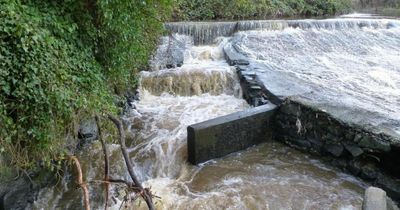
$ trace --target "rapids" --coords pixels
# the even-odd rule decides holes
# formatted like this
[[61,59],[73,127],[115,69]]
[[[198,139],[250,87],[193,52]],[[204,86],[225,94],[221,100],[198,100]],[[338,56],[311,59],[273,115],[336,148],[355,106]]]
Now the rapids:
[[[357,106],[368,100],[380,100],[380,103],[370,107],[378,112],[383,109],[397,119],[399,114],[389,104],[399,104],[399,45],[398,34],[392,28],[396,23],[392,21],[335,19],[319,21],[310,20],[290,21],[251,21],[235,23],[215,23],[208,25],[197,25],[190,23],[173,23],[166,26],[187,35],[172,35],[176,41],[170,42],[165,36],[152,62],[153,70],[140,73],[140,84],[141,100],[134,103],[135,108],[122,117],[129,133],[129,151],[132,159],[135,164],[134,169],[141,181],[161,198],[156,200],[157,209],[360,209],[364,190],[367,184],[355,178],[326,165],[315,157],[302,153],[271,140],[259,146],[196,166],[186,163],[187,153],[186,144],[187,126],[199,122],[251,108],[241,97],[240,86],[234,69],[224,61],[222,49],[226,43],[235,43],[238,50],[261,65],[272,68],[276,71],[314,81],[316,86],[321,86],[326,89],[339,89],[344,95],[343,102],[350,94],[359,94],[364,101],[350,101]],[[32,209],[82,209],[81,191],[73,185],[71,174],[67,174],[58,186],[42,190],[38,199]],[[96,142],[85,147],[78,155],[82,163],[86,180],[101,180],[103,175],[103,160],[100,142]],[[129,179],[117,144],[108,144],[111,154],[111,175],[116,178]],[[174,56],[183,56],[182,66],[166,69],[167,62],[162,59],[162,54],[170,51],[166,43],[176,45],[172,50],[177,50]],[[96,209],[103,209],[103,192],[100,185],[90,184],[92,206]],[[111,190],[113,198],[111,209],[119,209],[124,192],[118,186]],[[217,39],[216,43],[203,46],[196,45],[222,35],[233,36],[232,40],[225,38]],[[144,202],[134,204],[138,209],[146,209]],[[379,62],[383,55],[389,56],[390,60],[385,62]],[[332,79],[340,80],[339,84],[328,83]],[[366,94],[376,95],[376,98],[369,99]],[[367,71],[365,75],[360,77],[359,71]],[[365,84],[366,77],[374,83]],[[300,71],[293,71],[293,66],[299,67]],[[389,93],[397,98],[385,97]],[[388,98],[386,102],[380,98]]]

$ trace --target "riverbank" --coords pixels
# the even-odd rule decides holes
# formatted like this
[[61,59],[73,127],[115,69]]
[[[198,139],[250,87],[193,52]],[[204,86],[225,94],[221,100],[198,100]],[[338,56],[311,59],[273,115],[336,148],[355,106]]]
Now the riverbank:
[[321,0],[311,1],[299,0],[301,1],[285,0],[274,1],[268,0],[264,1],[252,0],[226,0],[216,1],[208,0],[204,1],[188,0],[178,0],[173,12],[172,21],[197,21],[212,20],[216,21],[227,20],[231,21],[236,20],[272,19],[290,17],[302,17],[329,16],[346,13],[351,11],[351,0],[337,0],[327,1]]

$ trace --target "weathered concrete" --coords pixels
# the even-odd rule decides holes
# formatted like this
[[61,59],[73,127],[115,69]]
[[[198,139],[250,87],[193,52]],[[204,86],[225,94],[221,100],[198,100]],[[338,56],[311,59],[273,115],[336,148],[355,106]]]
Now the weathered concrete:
[[234,46],[228,43],[224,47],[223,51],[224,51],[225,58],[228,64],[236,67],[237,72],[240,82],[243,93],[243,97],[250,105],[254,106],[258,106],[266,104],[270,102],[275,103],[273,104],[278,104],[282,103],[282,99],[276,96],[269,91],[260,80],[258,76],[254,70],[250,67],[246,57],[239,53],[234,47]]
[[249,62],[246,57],[239,53],[237,51],[232,44],[228,44],[224,46],[224,52],[225,58],[228,64],[232,66],[233,65],[249,65]]
[[[362,31],[363,35],[345,34],[349,42],[356,40],[360,46],[352,47],[343,44],[341,39],[330,39],[326,42],[325,36],[330,37],[332,32],[340,38],[348,29],[355,30],[365,27],[388,29],[398,25],[397,21],[345,19],[333,19],[331,20],[269,21],[252,21],[233,23],[191,23],[189,27],[183,27],[181,23],[173,23],[170,31],[191,36],[200,43],[207,43],[219,35],[229,36],[238,31],[252,30],[258,28],[274,29],[270,34],[260,33],[254,31],[247,33],[237,33],[224,47],[226,61],[231,65],[236,67],[246,101],[253,106],[259,106],[271,102],[279,107],[274,120],[270,120],[269,125],[274,127],[273,134],[276,139],[301,150],[320,155],[322,159],[367,181],[384,189],[396,201],[400,201],[400,141],[400,123],[397,112],[386,113],[381,107],[391,111],[398,105],[394,102],[383,104],[385,95],[372,93],[372,100],[358,87],[364,87],[366,74],[361,72],[371,67],[370,63],[358,63],[350,68],[339,65],[333,68],[322,59],[322,55],[340,64],[342,60],[337,61],[338,56],[331,57],[331,51],[339,46],[347,53],[353,55],[364,55],[357,50],[371,47],[358,41],[362,37],[365,43],[370,43],[369,35]],[[220,150],[208,141],[213,134],[195,135],[195,128],[188,128],[189,141],[189,157],[194,164],[201,153],[205,160],[222,156],[239,148],[235,143],[229,145],[227,140],[220,140],[219,144],[228,147]],[[194,139],[199,140],[202,136],[209,144],[200,152],[195,149]],[[289,27],[305,30],[299,34],[290,32],[276,33],[276,29],[282,29]],[[343,73],[350,74],[345,78],[356,78],[361,82],[349,85],[353,80],[341,83]],[[236,131],[236,127],[230,127],[223,131],[230,135],[240,135],[241,131]],[[380,42],[393,40],[398,43],[395,37],[379,37]],[[370,50],[367,54],[375,59],[375,50]],[[308,28],[321,29],[316,37],[315,30],[308,32]],[[335,83],[329,83],[338,77],[342,77]],[[225,152],[216,155],[216,150]],[[336,54],[342,56],[342,51]],[[354,94],[360,97],[353,98]],[[229,150],[231,146],[236,149]],[[327,29],[331,33],[326,34]]]
[[191,164],[198,164],[214,158],[218,158],[226,155],[230,153],[245,149],[251,146],[270,139],[272,134],[272,120],[275,114],[276,106],[270,104],[261,106],[244,111],[217,118],[190,126],[187,128],[188,132],[188,159]]
[[368,20],[351,20],[342,19],[339,21],[335,21],[332,25],[332,20],[318,20],[306,19],[304,20],[252,20],[232,22],[170,22],[164,24],[164,28],[169,32],[189,36],[192,38],[195,45],[213,44],[218,37],[229,37],[240,31],[259,30],[259,29],[268,30],[282,30],[289,27],[305,29],[314,28],[318,29],[323,28],[335,28],[339,29],[346,28],[361,27],[369,25],[377,26],[379,21],[372,22]]
[[[360,105],[346,104],[353,96],[346,95],[340,88],[323,87],[320,83],[314,85],[313,80],[308,81],[309,75],[318,74],[318,70],[322,71],[318,78],[328,76],[326,67],[319,69],[319,65],[308,65],[300,66],[296,63],[290,66],[286,63],[297,59],[286,59],[285,54],[291,55],[296,53],[300,55],[304,53],[301,47],[292,48],[297,36],[273,34],[263,36],[262,32],[237,33],[224,49],[227,62],[236,66],[241,83],[244,97],[251,105],[256,106],[268,101],[279,106],[274,123],[274,135],[276,139],[301,150],[319,155],[328,162],[378,186],[382,188],[396,201],[400,201],[400,148],[400,136],[398,130],[400,123],[394,114],[390,115],[374,108],[377,103],[365,102]],[[324,27],[332,31],[348,24],[350,28],[355,24],[365,24],[335,20],[345,25],[328,23]],[[300,38],[299,43],[314,43],[307,41],[315,36],[304,32]],[[316,57],[325,53],[326,43],[319,45],[323,47],[318,52],[319,48],[304,46],[317,51]],[[359,94],[361,99],[353,99],[361,101],[368,97],[357,89],[353,91]],[[306,22],[299,21],[299,27],[306,29]],[[381,23],[377,20],[368,20],[372,25]],[[295,27],[295,22],[288,22],[288,27]],[[392,103],[389,108],[393,109],[397,105]],[[351,73],[357,77],[359,71]],[[388,25],[382,24],[382,28],[388,28]],[[319,26],[324,22],[314,22]],[[317,70],[310,73],[309,68]],[[275,42],[277,36],[281,42]],[[282,52],[283,49],[291,49],[286,52]],[[338,29],[338,36],[343,32]],[[345,49],[351,52],[354,48]],[[297,76],[293,71],[302,75]],[[331,87],[341,86],[336,84]],[[247,65],[239,65],[243,62]],[[317,39],[315,43],[321,40]],[[248,63],[243,61],[247,59]]]
[[374,187],[370,187],[366,190],[365,194],[362,209],[365,210],[385,210],[387,209],[387,205],[386,192],[379,188]]

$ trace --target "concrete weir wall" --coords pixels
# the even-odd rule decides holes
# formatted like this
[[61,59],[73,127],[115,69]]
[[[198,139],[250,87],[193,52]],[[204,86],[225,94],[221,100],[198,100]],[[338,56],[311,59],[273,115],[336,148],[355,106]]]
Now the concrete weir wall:
[[245,149],[249,147],[260,143],[269,139],[271,139],[273,128],[271,124],[276,110],[276,106],[268,104],[240,112],[217,118],[189,126],[187,129],[188,133],[188,159],[191,164],[198,164],[214,158],[218,158],[226,155],[230,153]]
[[[215,119],[188,127],[188,143],[189,161],[194,165],[215,158],[221,157],[235,151],[241,150],[269,139],[274,139],[306,152],[319,155],[321,159],[328,163],[365,180],[383,189],[395,202],[400,202],[400,139],[390,133],[375,130],[370,127],[348,122],[334,116],[320,107],[315,107],[307,102],[295,97],[284,97],[276,95],[268,89],[268,85],[261,82],[254,68],[243,55],[240,55],[234,47],[228,45],[224,49],[226,59],[229,64],[236,67],[245,100],[251,105],[257,107],[246,112],[238,113]],[[271,106],[271,102],[277,106]]]

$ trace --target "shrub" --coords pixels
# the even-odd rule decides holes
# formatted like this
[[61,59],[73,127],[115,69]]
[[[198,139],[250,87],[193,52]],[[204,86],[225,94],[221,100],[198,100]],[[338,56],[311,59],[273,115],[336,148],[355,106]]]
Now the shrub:
[[68,142],[65,137],[75,131],[76,124],[82,119],[95,113],[116,112],[117,110],[113,103],[116,96],[112,90],[118,89],[117,93],[123,93],[130,85],[134,85],[134,74],[137,69],[145,66],[150,55],[162,30],[163,14],[168,15],[169,1],[155,1],[151,0],[139,1],[120,0],[116,1],[76,0],[2,0],[0,5],[0,156],[7,157],[6,162],[20,168],[30,168],[40,160],[50,167],[52,158],[63,153]]
[[234,19],[261,19],[278,17],[305,16],[315,16],[332,15],[349,11],[351,4],[351,0],[222,0],[218,1],[202,0],[177,0],[177,4],[175,8],[175,13],[174,20],[212,20],[225,19],[229,20]]

